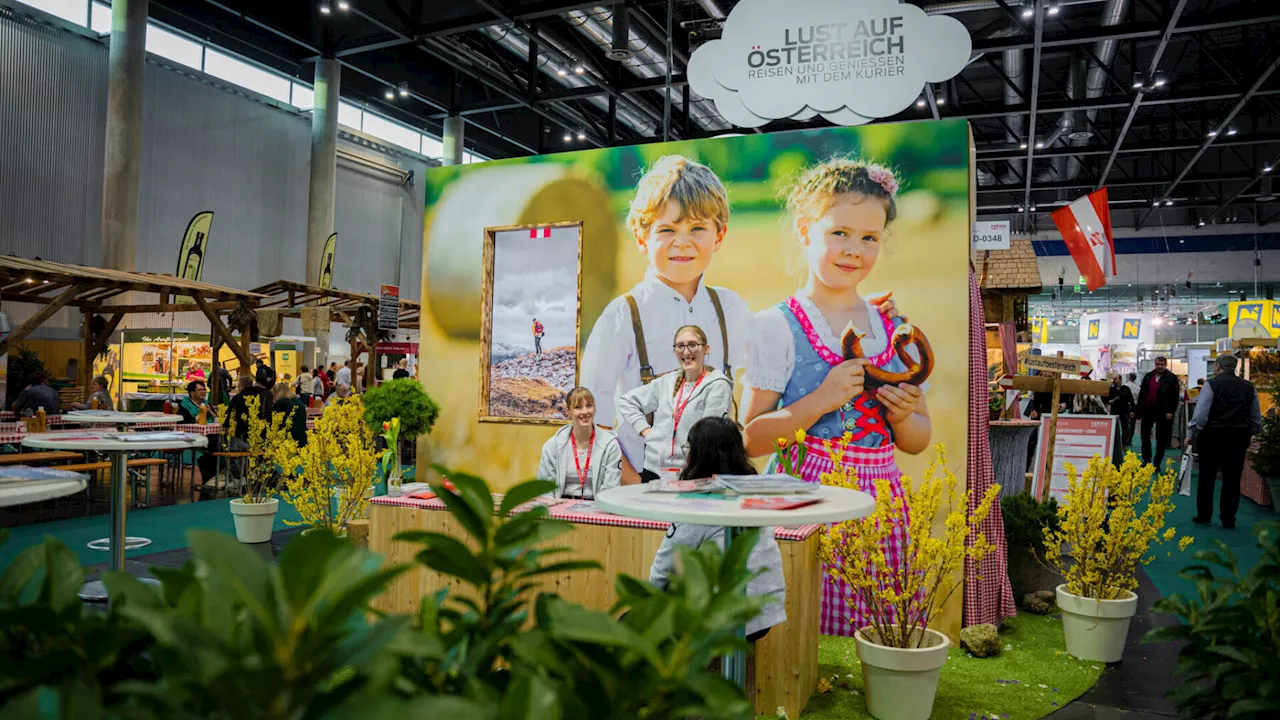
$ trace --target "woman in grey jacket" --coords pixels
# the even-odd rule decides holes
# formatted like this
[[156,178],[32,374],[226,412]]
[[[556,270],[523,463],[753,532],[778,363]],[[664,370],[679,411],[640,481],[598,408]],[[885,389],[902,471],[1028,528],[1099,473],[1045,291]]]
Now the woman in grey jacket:
[[593,499],[600,491],[620,485],[622,453],[615,433],[597,427],[594,423],[595,412],[594,397],[587,388],[577,387],[570,391],[565,401],[572,422],[558,431],[543,445],[537,479],[556,481],[557,488],[553,495],[558,498]]
[[[747,456],[741,432],[735,422],[727,418],[714,417],[700,420],[688,431],[689,449],[688,464],[681,475],[682,479],[701,479],[716,474],[730,474],[739,475],[756,473]],[[776,542],[773,526],[761,527],[761,534],[748,559],[748,568],[757,575],[747,585],[748,596],[765,596],[773,599],[746,626],[747,639],[753,642],[762,637],[770,627],[785,622],[785,582],[780,551]],[[724,527],[681,523],[671,525],[651,567],[649,581],[664,590],[675,567],[676,548],[682,545],[696,548],[709,540],[723,547]]]
[[682,369],[661,376],[621,396],[617,402],[619,415],[645,439],[645,457],[641,477],[644,483],[659,477],[659,471],[668,468],[683,468],[685,464],[685,446],[690,428],[699,420],[706,417],[731,417],[733,398],[732,380],[719,370],[706,367],[705,362],[709,346],[705,332],[697,326],[681,327],[675,334],[674,351]]

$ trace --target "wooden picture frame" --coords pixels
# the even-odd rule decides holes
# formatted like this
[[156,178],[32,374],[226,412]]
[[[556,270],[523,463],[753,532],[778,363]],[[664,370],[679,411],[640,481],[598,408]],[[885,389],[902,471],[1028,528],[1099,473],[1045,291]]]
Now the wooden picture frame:
[[581,368],[581,321],[583,221],[529,224],[489,227],[485,228],[482,269],[482,307],[480,347],[481,352],[478,415],[479,422],[543,425],[562,425],[570,421],[567,417],[496,414],[490,404],[492,385],[492,361],[495,266],[498,235],[505,233],[539,233],[545,230],[551,233],[558,229],[571,228],[576,230],[576,264],[574,270],[574,355],[573,386],[578,385]]

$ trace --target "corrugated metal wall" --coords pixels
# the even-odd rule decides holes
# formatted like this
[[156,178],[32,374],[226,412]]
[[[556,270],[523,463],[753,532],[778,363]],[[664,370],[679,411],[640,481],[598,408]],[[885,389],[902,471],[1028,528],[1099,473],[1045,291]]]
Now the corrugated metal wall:
[[[215,213],[203,280],[246,290],[278,279],[305,281],[305,260],[310,118],[275,107],[177,70],[149,61],[146,70],[137,270],[173,274],[182,233],[193,214],[209,209]],[[87,264],[99,262],[107,50],[103,43],[0,12],[0,252]],[[339,166],[334,221],[339,238],[335,286],[375,294],[380,283],[400,281],[407,297],[418,297],[424,193],[382,172]],[[176,317],[133,316],[131,326],[208,330],[198,313]],[[80,325],[79,311],[62,311],[39,333],[41,337],[77,337]],[[412,169],[420,179],[426,165],[412,159],[379,155],[378,161]],[[36,308],[9,303],[4,306],[15,326]]]

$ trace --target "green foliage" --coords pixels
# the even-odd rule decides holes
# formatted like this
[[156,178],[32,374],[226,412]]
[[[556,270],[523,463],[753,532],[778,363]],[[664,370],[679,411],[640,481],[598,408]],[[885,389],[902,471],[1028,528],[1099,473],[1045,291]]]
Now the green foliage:
[[18,394],[29,385],[31,377],[38,372],[42,373],[51,378],[51,373],[36,352],[23,346],[18,346],[9,350],[7,364],[7,396],[4,407],[9,408],[17,398]]
[[713,657],[746,646],[736,632],[767,601],[746,596],[747,561],[756,533],[737,538],[723,556],[713,543],[684,553],[684,575],[674,577],[667,593],[633,577],[617,577],[618,604],[610,613],[595,612],[534,589],[539,576],[598,568],[593,562],[567,559],[553,541],[572,530],[572,524],[550,518],[545,506],[514,514],[518,506],[551,490],[553,483],[535,481],[514,487],[497,506],[482,479],[441,469],[458,490],[435,489],[466,538],[427,532],[404,533],[399,538],[421,545],[416,562],[462,581],[462,591],[426,597],[415,616],[373,612],[369,604],[406,566],[384,566],[382,560],[321,529],[293,539],[274,564],[222,533],[193,530],[188,537],[194,558],[180,569],[151,568],[161,586],[147,585],[124,573],[106,573],[104,580],[112,601],[105,612],[85,608],[75,596],[86,574],[73,553],[54,538],[20,553],[0,578],[0,652],[11,661],[0,664],[0,717],[117,718],[295,719],[440,717],[445,718],[748,718],[752,706],[737,687],[706,668]]
[[[1261,429],[1256,439],[1258,443],[1258,450],[1250,452],[1250,459],[1253,470],[1261,476],[1268,478],[1275,478],[1280,477],[1280,413],[1273,410],[1263,416]],[[1268,389],[1272,392],[1272,397],[1280,397],[1280,383]]]
[[1196,583],[1197,598],[1186,598],[1176,594],[1155,603],[1154,610],[1177,615],[1181,623],[1153,631],[1144,636],[1146,642],[1176,641],[1182,643],[1175,672],[1181,680],[1170,694],[1178,701],[1179,714],[1188,718],[1237,718],[1247,720],[1280,717],[1280,595],[1280,523],[1272,522],[1257,524],[1253,531],[1264,553],[1260,562],[1244,576],[1237,567],[1237,558],[1223,542],[1216,541],[1218,549],[1197,551],[1194,556],[1199,562],[1185,567],[1179,575]]
[[1027,548],[1033,550],[1037,556],[1043,558],[1046,531],[1056,531],[1058,527],[1058,505],[1056,499],[1050,498],[1047,503],[1040,503],[1029,493],[1024,492],[1017,495],[1006,497],[1000,500],[1006,538],[1010,546]]
[[384,422],[389,422],[394,418],[400,418],[400,435],[403,439],[412,440],[421,435],[430,433],[439,415],[439,406],[422,388],[421,384],[412,378],[386,381],[364,393],[362,397],[365,408],[365,419],[374,433],[382,433]]

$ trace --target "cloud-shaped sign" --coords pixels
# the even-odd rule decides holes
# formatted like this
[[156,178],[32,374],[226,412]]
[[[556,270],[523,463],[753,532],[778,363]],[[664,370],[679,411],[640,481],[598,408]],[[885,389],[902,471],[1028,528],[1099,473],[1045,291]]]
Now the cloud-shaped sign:
[[898,113],[916,100],[926,82],[945,82],[960,72],[969,60],[973,44],[967,29],[956,19],[947,15],[929,16],[918,7],[888,0],[741,0],[726,19],[721,39],[701,45],[690,58],[688,78],[692,91],[714,101],[720,114],[735,125],[754,128],[780,118],[806,119],[818,114],[841,125],[854,125]]

